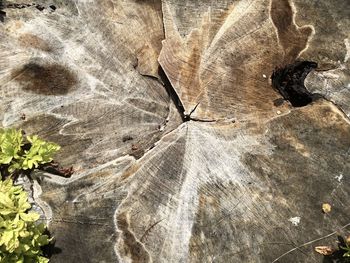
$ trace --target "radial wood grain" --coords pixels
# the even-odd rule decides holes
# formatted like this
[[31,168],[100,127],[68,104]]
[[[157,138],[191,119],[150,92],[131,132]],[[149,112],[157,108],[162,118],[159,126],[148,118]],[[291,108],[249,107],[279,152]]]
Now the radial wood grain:
[[[101,0],[21,2],[1,1],[0,8],[7,14],[0,13],[0,119],[3,127],[20,127],[30,134],[37,134],[62,145],[62,151],[55,158],[65,166],[73,165],[76,171],[72,178],[66,179],[46,173],[36,173],[33,196],[56,241],[56,251],[50,262],[309,262],[323,262],[323,257],[313,251],[315,246],[335,243],[336,233],[349,234],[350,127],[349,64],[349,3],[345,0],[328,1],[246,0],[181,0]],[[321,98],[304,107],[294,109],[288,102],[278,103],[282,96],[272,88],[270,77],[274,69],[292,62],[297,59],[310,60],[319,63],[319,68],[307,77],[305,84],[310,91],[319,93]],[[323,214],[320,207],[325,202],[332,204],[332,213]]]

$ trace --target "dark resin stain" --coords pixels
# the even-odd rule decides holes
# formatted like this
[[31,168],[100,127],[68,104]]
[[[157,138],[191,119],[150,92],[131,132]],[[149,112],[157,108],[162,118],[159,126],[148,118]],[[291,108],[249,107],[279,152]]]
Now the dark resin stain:
[[18,38],[21,46],[28,48],[33,48],[44,51],[45,52],[52,52],[53,50],[47,42],[41,38],[37,36],[32,34],[27,33],[22,35]]
[[290,1],[286,0],[272,0],[271,5],[270,16],[273,23],[277,30],[278,37],[279,41],[282,46],[284,50],[284,63],[290,63],[296,59],[301,51],[306,47],[308,40],[312,33],[312,27],[308,26],[297,27],[293,20],[293,10]]
[[[4,22],[6,16],[6,12],[2,10],[5,9],[20,9],[31,8],[35,8],[41,12],[47,8],[49,8],[42,5],[34,3],[29,4],[13,3],[7,3],[4,1],[0,0],[0,22]],[[57,8],[55,5],[50,5],[49,7],[51,12],[55,12]]]
[[277,99],[273,101],[274,105],[274,106],[278,107],[282,105],[283,105],[284,101],[284,99],[282,98],[278,98],[280,99]]
[[312,102],[314,98],[317,99],[317,96],[308,91],[304,85],[304,81],[309,72],[316,68],[317,68],[317,63],[308,61],[298,61],[281,68],[277,68],[273,73],[271,77],[272,81],[273,88],[277,90],[281,94],[285,100],[291,101],[292,106],[296,107],[300,107],[305,106]]
[[55,64],[40,65],[36,63],[29,63],[22,68],[13,72],[11,77],[16,81],[20,83],[25,91],[29,91],[34,93],[48,95],[63,95],[69,92],[74,89],[77,83],[77,79],[75,75],[69,70],[61,65]]
[[6,12],[5,12],[1,10],[0,11],[0,22],[4,22],[4,18],[6,17]]
[[121,249],[125,255],[130,256],[132,260],[132,262],[150,262],[150,258],[148,252],[143,248],[142,243],[137,240],[134,234],[134,233],[131,232],[129,228],[130,226],[126,213],[122,213],[117,216],[117,223],[118,227],[121,232],[121,237],[120,237],[123,241],[120,246],[121,246]]
[[40,11],[43,11],[45,8],[46,7],[39,5],[34,6]]
[[4,7],[3,2],[4,1],[0,0],[0,22],[4,22],[5,19],[4,19],[6,16],[6,12],[4,11],[3,10]]

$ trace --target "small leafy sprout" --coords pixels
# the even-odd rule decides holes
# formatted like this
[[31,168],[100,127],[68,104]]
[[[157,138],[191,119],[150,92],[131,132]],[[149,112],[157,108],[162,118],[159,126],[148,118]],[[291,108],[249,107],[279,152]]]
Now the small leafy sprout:
[[25,138],[23,138],[22,131],[13,129],[0,129],[0,165],[4,174],[12,175],[24,171],[31,170],[37,168],[41,165],[49,163],[53,160],[53,156],[56,152],[60,150],[60,146],[56,144],[51,142],[47,142],[41,139],[36,136],[28,136]]
[[46,228],[44,224],[38,222],[40,215],[34,212],[27,212],[32,207],[29,203],[27,194],[21,186],[14,186],[12,179],[8,178],[5,180],[0,182],[0,262],[32,263],[46,263],[50,260],[44,256],[41,247],[49,244],[51,240],[48,235],[44,234]]
[[349,241],[348,243],[347,241],[345,246],[341,246],[341,248],[345,253],[344,252],[343,257],[347,257],[350,258],[350,246]]
[[39,164],[43,164],[51,162],[53,160],[52,156],[58,151],[60,150],[60,146],[56,144],[51,142],[47,142],[38,138],[36,135],[31,137],[29,136],[28,135],[27,139],[31,144],[31,148],[27,151],[25,151],[24,159],[22,165],[22,169],[26,170],[27,169],[32,169],[33,167],[37,168]]
[[8,129],[6,130],[0,130],[0,164],[9,164],[15,159],[19,159],[19,155],[17,154],[21,151],[21,147],[23,146],[23,137],[21,131],[17,131],[14,129]]

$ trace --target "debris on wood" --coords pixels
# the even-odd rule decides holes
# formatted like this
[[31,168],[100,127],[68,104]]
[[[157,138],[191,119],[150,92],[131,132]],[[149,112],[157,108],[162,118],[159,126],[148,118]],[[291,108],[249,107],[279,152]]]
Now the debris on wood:
[[327,214],[327,213],[331,212],[331,205],[327,203],[323,203],[322,205],[322,209],[323,213]]
[[332,255],[336,250],[336,249],[330,246],[317,246],[316,248],[315,246],[315,251],[318,253],[323,255],[326,256]]
[[73,167],[65,168],[61,166],[56,162],[52,161],[52,162],[45,164],[39,166],[38,169],[46,172],[50,173],[67,178],[71,177],[74,172],[74,171]]

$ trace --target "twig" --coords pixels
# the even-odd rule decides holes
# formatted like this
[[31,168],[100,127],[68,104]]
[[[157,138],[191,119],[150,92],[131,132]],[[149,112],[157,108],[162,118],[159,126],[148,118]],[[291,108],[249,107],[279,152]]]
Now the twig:
[[[283,254],[277,258],[273,261],[271,262],[274,263],[276,262],[288,254],[296,250],[298,250],[302,247],[309,245],[313,243],[324,239],[336,234],[339,231],[335,231],[325,236],[313,240],[303,244],[288,251]],[[340,230],[341,230],[349,226],[350,226],[350,222],[339,229]]]

